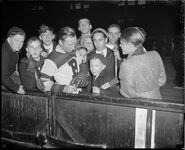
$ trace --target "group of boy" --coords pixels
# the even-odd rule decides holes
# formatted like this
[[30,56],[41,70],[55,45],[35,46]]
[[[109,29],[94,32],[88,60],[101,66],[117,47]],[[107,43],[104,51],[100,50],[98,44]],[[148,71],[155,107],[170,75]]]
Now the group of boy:
[[54,42],[55,36],[52,28],[45,25],[40,26],[39,37],[32,37],[28,39],[26,47],[27,52],[26,57],[20,60],[19,70],[20,80],[17,84],[13,78],[16,70],[16,65],[19,59],[18,55],[23,45],[26,34],[20,27],[12,27],[8,32],[7,38],[2,46],[2,86],[18,94],[23,94],[30,90],[39,90],[44,92],[63,93],[79,93],[79,91],[91,92],[106,95],[117,96],[119,95],[117,86],[118,82],[117,76],[119,63],[122,59],[120,54],[118,41],[121,34],[121,28],[116,24],[110,25],[108,28],[108,32],[102,28],[97,28],[91,33],[92,26],[90,20],[85,18],[79,20],[78,24],[78,28],[82,35],[77,39],[74,29],[67,27],[60,28],[58,35],[58,43]]

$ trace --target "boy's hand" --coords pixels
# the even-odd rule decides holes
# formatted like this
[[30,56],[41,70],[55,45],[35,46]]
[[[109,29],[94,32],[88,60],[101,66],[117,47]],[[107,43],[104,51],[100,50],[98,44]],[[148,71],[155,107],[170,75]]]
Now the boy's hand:
[[43,51],[41,53],[41,57],[42,55],[45,59],[48,55],[48,53]]
[[20,85],[19,90],[18,89],[17,93],[23,95],[21,94],[25,94],[25,92],[22,85]]
[[116,49],[113,49],[114,55],[118,60],[121,60],[120,54],[118,49],[114,48]]
[[64,88],[63,92],[68,93],[74,93],[78,90],[77,89],[74,85],[66,85]]
[[95,86],[92,87],[93,93],[98,94],[100,94],[100,88],[99,88]]
[[18,76],[19,76],[19,72],[16,70],[13,74],[13,75]]

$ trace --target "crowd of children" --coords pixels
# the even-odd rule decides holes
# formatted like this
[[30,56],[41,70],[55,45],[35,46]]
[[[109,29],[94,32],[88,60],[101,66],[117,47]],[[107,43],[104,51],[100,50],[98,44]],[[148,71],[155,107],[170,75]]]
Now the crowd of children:
[[[8,31],[7,38],[2,46],[2,88],[5,88],[19,94],[24,94],[30,90],[38,90],[44,92],[51,92],[56,94],[69,93],[75,94],[80,92],[98,94],[104,96],[114,96],[112,97],[122,96],[130,98],[135,97],[154,98],[161,99],[159,88],[166,83],[166,76],[164,66],[159,54],[154,51],[147,52],[143,46],[146,34],[143,29],[136,27],[125,28],[121,34],[121,27],[117,24],[112,24],[108,27],[107,31],[102,28],[97,28],[91,33],[92,26],[90,20],[86,18],[81,18],[78,23],[78,29],[81,33],[81,35],[78,39],[74,29],[67,26],[59,29],[57,37],[58,41],[53,41],[56,37],[52,28],[46,25],[41,25],[39,31],[39,37],[30,37],[27,42],[26,47],[26,57],[20,60],[20,64],[16,67],[19,59],[18,54],[22,47],[26,36],[24,30],[18,27],[13,27]],[[21,80],[15,80],[15,77],[19,79]]]

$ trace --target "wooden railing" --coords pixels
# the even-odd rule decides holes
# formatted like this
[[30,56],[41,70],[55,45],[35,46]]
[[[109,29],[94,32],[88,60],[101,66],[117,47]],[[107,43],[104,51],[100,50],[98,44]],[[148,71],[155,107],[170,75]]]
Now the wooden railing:
[[177,103],[170,100],[170,102],[162,100],[146,99],[141,98],[133,99],[129,99],[121,97],[116,98],[114,97],[102,97],[97,95],[77,94],[52,95],[48,93],[45,94],[37,92],[31,92],[25,95],[20,95],[7,92],[5,89],[2,93],[2,115],[1,119],[2,127],[5,129],[22,132],[31,133],[39,131],[45,131],[50,135],[57,137],[59,139],[64,139],[75,142],[93,144],[104,144],[109,147],[138,148],[136,147],[151,148],[176,148],[176,146],[180,144],[182,145],[184,140],[184,103]]

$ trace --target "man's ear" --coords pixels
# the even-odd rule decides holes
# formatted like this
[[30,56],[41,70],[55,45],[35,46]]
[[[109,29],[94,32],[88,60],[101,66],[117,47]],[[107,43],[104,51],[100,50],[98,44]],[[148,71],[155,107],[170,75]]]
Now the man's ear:
[[56,38],[56,36],[57,35],[53,34],[52,40]]
[[78,27],[78,29],[81,33],[80,27]]
[[10,37],[7,38],[8,43],[10,43]]
[[92,25],[90,25],[90,31],[92,29]]
[[106,38],[106,44],[108,42],[108,38]]
[[43,48],[41,46],[40,52],[42,52]]
[[42,40],[41,36],[39,36],[39,39]]
[[119,39],[121,37],[121,33],[119,33]]
[[26,48],[27,53],[28,52],[28,48]]
[[106,65],[103,64],[102,68],[104,68],[101,70],[104,70],[106,66]]
[[62,47],[63,43],[61,40],[60,41],[59,39],[59,43]]

